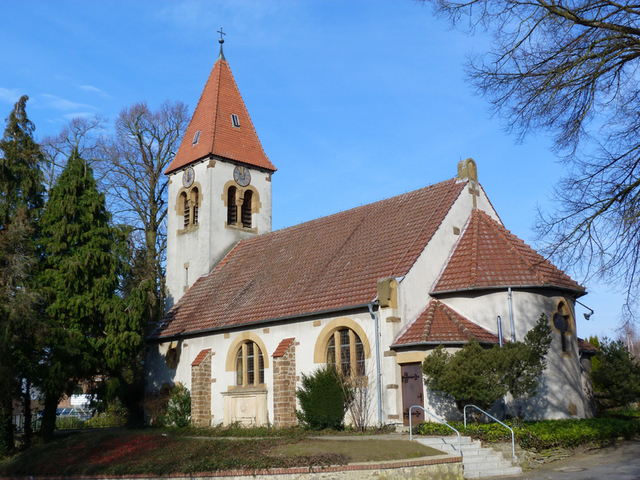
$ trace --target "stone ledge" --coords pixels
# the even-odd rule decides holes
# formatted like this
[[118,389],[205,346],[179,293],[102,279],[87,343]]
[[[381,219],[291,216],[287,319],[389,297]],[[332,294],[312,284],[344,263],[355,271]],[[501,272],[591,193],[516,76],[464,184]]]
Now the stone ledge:
[[[380,462],[357,463],[340,466],[326,466],[302,467],[244,470],[232,470],[213,472],[192,473],[188,475],[182,474],[170,474],[160,477],[153,475],[136,475],[126,476],[118,475],[80,476],[84,480],[109,480],[113,479],[124,480],[156,480],[163,478],[175,480],[212,479],[231,479],[239,477],[250,477],[256,479],[264,478],[270,480],[318,479],[325,478],[326,473],[336,473],[336,478],[353,479],[369,477],[378,479],[383,478],[422,478],[422,475],[430,475],[444,469],[453,476],[448,478],[463,478],[462,457],[450,455],[440,455],[409,460],[403,460]],[[15,477],[20,480],[44,480],[45,477]]]

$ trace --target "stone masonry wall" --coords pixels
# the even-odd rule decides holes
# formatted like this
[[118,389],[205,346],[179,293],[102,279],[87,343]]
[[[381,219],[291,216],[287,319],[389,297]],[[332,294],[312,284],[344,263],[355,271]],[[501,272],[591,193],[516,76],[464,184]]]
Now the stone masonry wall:
[[296,372],[295,349],[296,342],[292,342],[282,357],[273,358],[273,367],[274,383],[273,390],[274,412],[274,424],[278,427],[283,427],[292,426],[297,424],[297,418],[295,413],[296,407]]
[[191,396],[191,422],[193,426],[207,427],[211,426],[211,360],[212,352],[208,352],[203,360],[197,365],[191,365],[191,383],[192,387]]

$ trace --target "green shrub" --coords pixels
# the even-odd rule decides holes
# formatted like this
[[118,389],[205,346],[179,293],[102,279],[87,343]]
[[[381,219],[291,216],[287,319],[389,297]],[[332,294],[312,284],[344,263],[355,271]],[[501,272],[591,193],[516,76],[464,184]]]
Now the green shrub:
[[333,366],[326,366],[320,368],[310,375],[302,374],[302,388],[296,391],[296,395],[299,400],[302,411],[296,411],[300,424],[307,428],[314,430],[320,430],[329,428],[339,430],[344,427],[343,421],[347,409],[345,394],[339,374]]
[[123,406],[119,400],[109,403],[106,411],[98,414],[85,422],[85,428],[102,428],[123,426],[127,424],[128,418],[128,410]]
[[191,398],[189,390],[181,383],[177,382],[171,391],[170,397],[166,407],[166,414],[158,416],[158,423],[162,426],[174,426],[182,428],[190,426],[191,422]]
[[612,341],[605,337],[600,344],[600,350],[592,360],[592,366],[591,375],[595,389],[598,394],[595,396],[598,412],[617,407],[624,407],[640,399],[640,365],[629,351],[624,343],[620,340]]
[[[556,447],[571,448],[586,444],[601,446],[615,441],[620,438],[630,439],[640,434],[640,414],[634,411],[618,412],[616,417],[584,419],[580,420],[573,419],[530,422],[524,422],[517,420],[504,422],[514,430],[515,439],[523,449],[538,451]],[[466,430],[462,422],[450,422],[451,426],[459,430],[461,434],[490,443],[511,441],[511,432],[498,423],[493,423],[474,425],[467,423]],[[451,435],[453,432],[443,424],[432,422],[424,422],[414,429],[414,433],[426,435]]]
[[85,424],[86,422],[78,418],[74,417],[56,417],[56,430],[75,429],[80,429],[85,428]]

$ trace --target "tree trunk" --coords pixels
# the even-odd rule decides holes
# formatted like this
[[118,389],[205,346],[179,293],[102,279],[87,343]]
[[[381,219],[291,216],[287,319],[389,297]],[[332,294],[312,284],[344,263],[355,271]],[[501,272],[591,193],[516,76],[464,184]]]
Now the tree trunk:
[[7,398],[3,398],[2,405],[0,405],[0,456],[10,454],[14,449],[14,430],[12,413],[12,402],[11,397],[7,395]]
[[45,442],[51,441],[56,427],[56,412],[60,395],[47,393],[44,399],[44,408],[42,417],[41,432],[42,437]]
[[31,395],[31,384],[30,379],[25,379],[25,390],[23,398],[24,424],[23,444],[24,448],[29,448],[31,445],[32,436],[33,432],[32,427]]

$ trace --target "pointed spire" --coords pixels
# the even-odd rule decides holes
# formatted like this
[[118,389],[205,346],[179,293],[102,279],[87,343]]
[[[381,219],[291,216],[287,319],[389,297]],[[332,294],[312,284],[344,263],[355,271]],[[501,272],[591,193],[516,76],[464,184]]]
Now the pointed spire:
[[220,37],[219,41],[220,45],[220,52],[218,58],[218,60],[226,60],[224,56],[223,50],[223,46],[224,42],[223,35],[225,35],[227,34],[223,32],[223,28],[221,26],[221,29],[217,32],[220,33]]
[[177,153],[169,167],[165,170],[165,174],[169,174],[190,164],[204,159],[212,155],[226,159],[232,160],[274,172],[276,169],[265,154],[228,63],[224,57],[222,49],[224,31],[219,30],[221,48],[220,55],[214,65],[186,131]]

